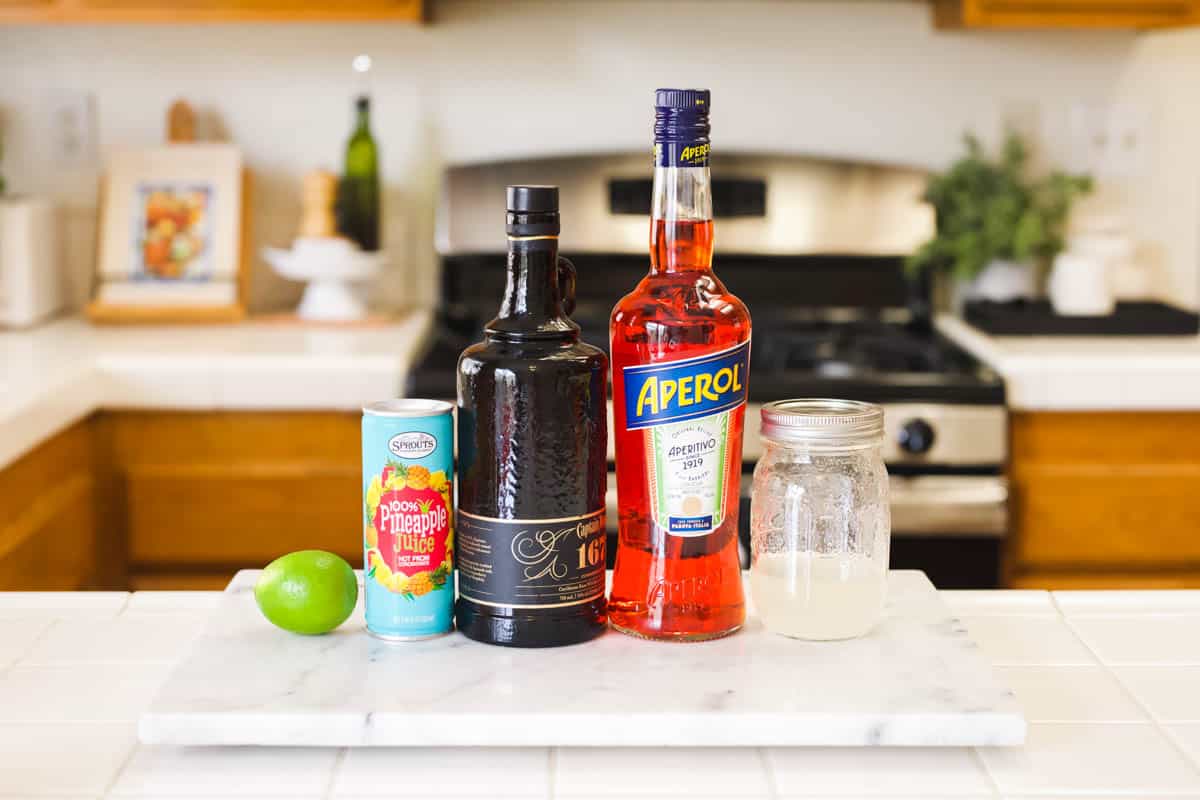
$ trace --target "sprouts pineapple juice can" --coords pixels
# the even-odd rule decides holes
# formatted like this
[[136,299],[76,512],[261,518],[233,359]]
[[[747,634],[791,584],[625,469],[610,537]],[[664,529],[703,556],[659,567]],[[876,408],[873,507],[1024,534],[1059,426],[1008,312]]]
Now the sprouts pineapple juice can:
[[434,637],[451,631],[455,588],[453,565],[453,405],[444,401],[400,399],[374,403],[363,408],[362,431],[365,620],[369,634],[392,640],[410,640]]

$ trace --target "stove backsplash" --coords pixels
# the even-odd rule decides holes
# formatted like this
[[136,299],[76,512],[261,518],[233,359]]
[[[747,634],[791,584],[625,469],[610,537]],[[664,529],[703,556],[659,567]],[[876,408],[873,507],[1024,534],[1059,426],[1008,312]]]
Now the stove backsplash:
[[[856,309],[868,315],[928,304],[927,286],[905,279],[902,257],[835,255],[760,256],[719,251],[713,262],[720,279],[748,305],[756,322],[799,321],[828,316],[831,309]],[[442,309],[454,318],[478,324],[494,315],[505,286],[504,254],[498,253],[445,256],[442,267]],[[575,253],[564,247],[562,253],[574,263],[578,271],[576,320],[586,328],[602,318],[605,327],[613,305],[645,275],[650,265],[648,252],[640,255]],[[496,236],[503,243],[503,231]]]

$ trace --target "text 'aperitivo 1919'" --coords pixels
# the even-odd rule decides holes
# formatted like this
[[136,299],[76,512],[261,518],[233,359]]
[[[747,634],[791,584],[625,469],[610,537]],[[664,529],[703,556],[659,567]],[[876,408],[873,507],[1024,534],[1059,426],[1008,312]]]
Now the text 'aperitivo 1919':
[[751,332],[750,315],[742,302],[728,292],[712,271],[713,229],[709,159],[709,91],[660,89],[656,94],[651,270],[613,310],[610,329],[619,511],[619,541],[609,606],[610,624],[621,632],[654,639],[703,640],[733,633],[743,624],[745,612],[737,546],[739,485]]

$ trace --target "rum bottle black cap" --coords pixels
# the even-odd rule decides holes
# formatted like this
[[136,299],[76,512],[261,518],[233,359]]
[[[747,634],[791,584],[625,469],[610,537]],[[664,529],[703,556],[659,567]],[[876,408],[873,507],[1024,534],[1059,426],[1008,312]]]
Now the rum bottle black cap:
[[560,231],[558,192],[558,186],[534,185],[510,186],[506,190],[507,210],[506,230],[509,236],[557,236]]
[[527,185],[523,186],[507,186],[507,210],[511,212],[528,213],[557,213],[559,209],[558,196],[559,190],[557,186],[543,185]]

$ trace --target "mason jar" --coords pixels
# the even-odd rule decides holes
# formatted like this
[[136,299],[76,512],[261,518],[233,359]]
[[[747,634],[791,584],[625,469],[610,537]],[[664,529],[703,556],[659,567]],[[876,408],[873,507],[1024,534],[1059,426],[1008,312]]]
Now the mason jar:
[[883,411],[880,406],[864,402],[830,399],[798,399],[772,402],[763,407],[761,437],[765,449],[754,470],[751,530],[751,588],[757,614],[769,631],[801,639],[830,640],[853,638],[867,633],[879,622],[885,601],[890,542],[890,516],[887,473],[882,454]]

